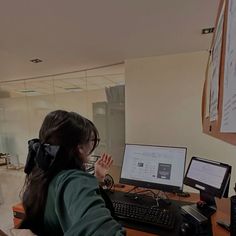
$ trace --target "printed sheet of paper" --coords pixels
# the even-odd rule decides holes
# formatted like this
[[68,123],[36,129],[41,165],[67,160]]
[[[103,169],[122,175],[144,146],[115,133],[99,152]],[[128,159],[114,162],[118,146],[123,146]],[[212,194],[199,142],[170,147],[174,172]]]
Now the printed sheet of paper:
[[225,4],[223,2],[223,4],[219,17],[216,29],[215,34],[210,60],[210,67],[212,67],[212,74],[210,86],[210,121],[213,121],[217,119],[218,115],[218,104],[219,84],[219,74],[221,58],[222,38],[223,30],[224,12],[224,8]]
[[227,20],[227,28],[226,41],[225,64],[224,79],[223,102],[222,113],[221,132],[236,132],[236,0],[229,0],[229,6]]
[[212,61],[211,56],[210,54],[208,61],[206,71],[206,77],[205,82],[206,80],[205,84],[206,82],[205,87],[206,85],[205,92],[205,101],[206,101],[205,105],[205,109],[204,114],[205,114],[205,118],[208,118],[210,115],[210,86],[212,75]]

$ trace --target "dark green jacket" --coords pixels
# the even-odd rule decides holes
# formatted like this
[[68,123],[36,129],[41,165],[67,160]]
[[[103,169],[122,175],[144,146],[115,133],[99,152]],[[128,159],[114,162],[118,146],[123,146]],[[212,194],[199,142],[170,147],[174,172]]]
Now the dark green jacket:
[[46,229],[46,235],[55,236],[65,235],[66,236],[116,236],[125,235],[124,229],[112,218],[109,210],[105,206],[104,200],[102,198],[99,193],[99,188],[97,179],[90,174],[79,170],[67,170],[59,173],[52,181],[49,186],[48,194],[44,217],[44,229]]

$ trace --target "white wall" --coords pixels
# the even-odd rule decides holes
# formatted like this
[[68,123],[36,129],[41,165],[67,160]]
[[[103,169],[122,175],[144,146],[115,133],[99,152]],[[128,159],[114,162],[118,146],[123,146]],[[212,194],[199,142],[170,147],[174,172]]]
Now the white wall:
[[192,156],[197,156],[220,161],[227,163],[233,166],[231,181],[230,194],[233,194],[233,186],[236,180],[236,172],[234,169],[236,166],[236,147],[202,133],[201,118],[201,102],[204,79],[204,75],[207,62],[208,52],[198,52],[196,53],[181,54],[156,57],[126,60],[125,65],[126,91],[126,142],[131,143],[153,144],[179,146],[185,146],[188,148],[187,157],[187,164]]

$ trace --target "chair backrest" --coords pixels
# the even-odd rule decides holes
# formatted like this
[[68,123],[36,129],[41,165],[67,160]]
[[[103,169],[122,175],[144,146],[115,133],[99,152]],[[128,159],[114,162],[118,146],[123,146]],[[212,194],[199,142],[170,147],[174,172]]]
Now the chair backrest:
[[0,229],[0,236],[9,236],[7,234]]
[[10,230],[10,236],[37,236],[28,229],[16,229],[14,228]]

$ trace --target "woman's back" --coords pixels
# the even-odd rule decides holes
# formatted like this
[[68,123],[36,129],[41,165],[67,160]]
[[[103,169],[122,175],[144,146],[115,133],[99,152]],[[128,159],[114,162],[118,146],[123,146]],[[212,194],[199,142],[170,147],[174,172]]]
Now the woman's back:
[[121,226],[112,218],[109,210],[105,206],[104,201],[99,192],[99,187],[97,179],[102,182],[112,163],[112,158],[107,154],[102,154],[100,159],[96,161],[94,168],[94,173],[95,177],[85,172],[85,167],[89,160],[89,157],[93,152],[99,143],[99,134],[93,123],[87,119],[76,113],[60,110],[56,110],[48,114],[45,118],[40,129],[38,138],[33,139],[28,141],[28,154],[25,168],[26,178],[22,200],[25,212],[25,216],[20,227],[22,229],[29,229],[37,235],[79,235],[83,236],[96,235],[123,235],[124,232]]
[[61,171],[52,181],[49,186],[48,194],[44,216],[44,227],[46,235],[96,235],[123,235],[124,231],[120,225],[112,218],[109,210],[105,207],[105,203],[100,194],[97,178],[81,170],[67,170],[65,171]]

